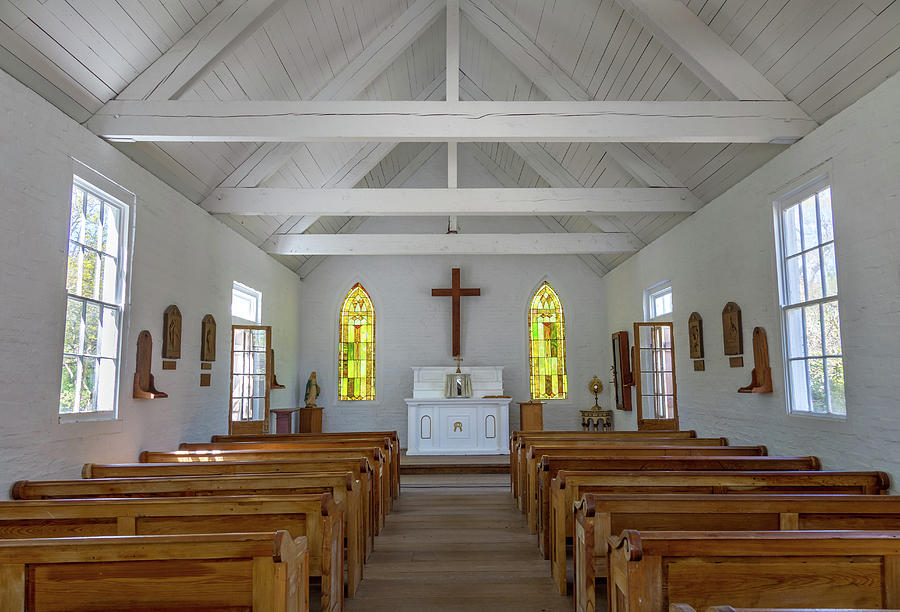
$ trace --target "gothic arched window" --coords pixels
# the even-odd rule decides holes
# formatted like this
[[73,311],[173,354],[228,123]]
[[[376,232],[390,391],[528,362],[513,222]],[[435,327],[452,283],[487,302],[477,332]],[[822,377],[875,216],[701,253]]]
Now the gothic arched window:
[[357,283],[349,292],[343,302],[341,309],[339,327],[339,400],[375,400],[375,314],[372,300],[361,284]]
[[564,315],[562,305],[558,296],[549,283],[544,282],[532,298],[529,311],[529,356],[531,395],[533,399],[567,399],[567,386]]

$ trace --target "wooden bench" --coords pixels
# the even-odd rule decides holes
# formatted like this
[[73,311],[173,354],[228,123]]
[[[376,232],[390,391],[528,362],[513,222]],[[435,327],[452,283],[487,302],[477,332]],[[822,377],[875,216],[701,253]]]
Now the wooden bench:
[[[368,558],[374,547],[374,523],[376,510],[372,477],[372,468],[367,459],[356,460],[333,460],[286,462],[211,462],[103,464],[87,463],[82,467],[82,477],[86,479],[218,475],[294,473],[349,471],[360,484],[359,491],[362,509],[360,521],[362,534],[359,536],[364,543],[364,559]],[[347,532],[348,542],[354,537],[349,530],[353,521],[352,508],[347,513]]]
[[[328,567],[327,559],[344,558],[344,515],[355,501],[358,505],[358,488],[349,473],[324,473],[319,475],[305,474],[254,475],[154,478],[104,479],[60,481],[17,481],[12,487],[11,498],[24,500],[53,499],[173,497],[257,495],[290,495],[331,493],[334,505],[327,514],[322,514],[322,524],[307,530],[324,534],[320,546],[310,541],[310,575],[322,577],[324,597],[333,590],[334,581],[343,585],[343,565]],[[358,583],[362,575],[362,561],[359,542],[354,540],[354,547],[347,546],[349,582]]]
[[525,486],[527,471],[527,461],[533,446],[551,446],[573,448],[607,447],[660,446],[720,447],[727,446],[727,438],[650,438],[642,439],[635,437],[625,439],[608,439],[600,440],[559,438],[551,440],[535,440],[523,436],[519,440],[516,452],[516,478],[518,482],[513,493],[520,502],[520,510],[525,510],[521,503]]
[[575,596],[576,612],[595,611],[595,579],[607,577],[607,540],[625,530],[676,531],[757,531],[847,529],[852,530],[900,530],[900,496],[830,495],[687,495],[681,494],[659,495],[607,495],[585,494],[576,506],[574,550],[575,566]]
[[667,612],[670,603],[685,603],[697,608],[729,602],[733,605],[754,607],[795,606],[855,607],[881,609],[900,606],[900,532],[836,531],[736,532],[732,531],[664,532],[625,530],[620,537],[608,538],[609,554],[608,600],[610,612]]
[[[550,535],[547,528],[550,522],[552,488],[551,483],[560,471],[596,472],[605,471],[672,471],[681,472],[704,471],[817,471],[821,468],[819,460],[815,457],[705,457],[699,456],[677,457],[651,457],[631,458],[609,457],[592,458],[554,457],[545,455],[541,461],[541,470],[538,475],[537,491],[532,520],[536,523],[536,532],[539,536],[539,546],[547,553]],[[580,497],[574,497],[570,500],[573,505]]]
[[662,493],[729,494],[747,494],[772,492],[777,494],[834,493],[853,495],[882,495],[890,488],[890,480],[887,474],[880,472],[789,471],[777,472],[699,471],[689,472],[617,471],[570,472],[561,470],[551,482],[551,503],[549,519],[551,571],[560,593],[566,594],[566,539],[574,536],[574,503],[587,493],[603,494]]
[[68,612],[103,609],[110,610],[202,611],[249,610],[256,612],[308,611],[308,553],[305,538],[292,539],[286,530],[272,533],[32,539],[0,541],[0,609],[5,611]]
[[377,432],[338,432],[316,433],[266,434],[215,435],[211,437],[211,442],[280,441],[293,441],[343,439],[349,440],[366,439],[374,439],[386,437],[390,440],[391,449],[390,462],[392,480],[395,488],[392,492],[394,499],[398,498],[400,494],[400,459],[401,453],[399,436],[397,431],[379,431]]
[[323,449],[296,449],[287,451],[269,450],[217,451],[144,451],[139,454],[140,463],[178,463],[201,462],[256,461],[280,462],[289,461],[347,459],[353,460],[367,459],[373,467],[374,477],[373,483],[376,502],[375,527],[375,535],[379,534],[384,524],[384,518],[389,506],[389,483],[386,479],[384,455],[379,449],[368,448],[333,450]]
[[[539,511],[541,494],[540,481],[545,474],[542,467],[542,460],[546,455],[556,459],[581,459],[659,457],[690,457],[694,456],[713,457],[763,457],[768,454],[765,446],[712,446],[708,447],[678,446],[603,447],[579,447],[532,445],[528,452],[525,472],[522,504],[532,533],[534,533],[538,518],[535,513]],[[573,467],[567,469],[591,469],[585,468]],[[556,470],[551,474],[555,476]]]

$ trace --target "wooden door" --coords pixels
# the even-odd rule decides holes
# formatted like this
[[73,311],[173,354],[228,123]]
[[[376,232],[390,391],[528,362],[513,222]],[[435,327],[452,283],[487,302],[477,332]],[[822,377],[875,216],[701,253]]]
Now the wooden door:
[[271,333],[271,326],[232,325],[231,358],[231,388],[229,404],[229,435],[269,433],[270,408],[269,403],[272,378],[272,364],[270,359]]
[[634,323],[635,354],[633,358],[633,375],[635,383],[638,408],[638,430],[679,430],[675,370],[675,352],[673,336],[673,324],[669,321],[655,323]]

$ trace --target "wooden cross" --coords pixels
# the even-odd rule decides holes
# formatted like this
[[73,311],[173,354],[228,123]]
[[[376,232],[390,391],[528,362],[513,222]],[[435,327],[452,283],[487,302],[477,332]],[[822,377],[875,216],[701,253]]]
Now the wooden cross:
[[460,297],[465,296],[480,296],[480,288],[460,288],[460,268],[452,268],[452,284],[451,288],[445,289],[432,289],[432,296],[441,297],[452,297],[452,354],[455,358],[461,354],[460,343],[460,327],[461,323],[460,306]]

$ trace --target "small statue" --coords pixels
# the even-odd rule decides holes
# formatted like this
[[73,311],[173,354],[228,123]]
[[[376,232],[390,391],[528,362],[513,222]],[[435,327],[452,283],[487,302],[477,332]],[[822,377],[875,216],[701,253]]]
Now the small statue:
[[310,376],[306,385],[305,406],[308,408],[312,408],[316,407],[316,401],[320,393],[320,388],[317,383],[317,376],[315,371],[313,371]]

